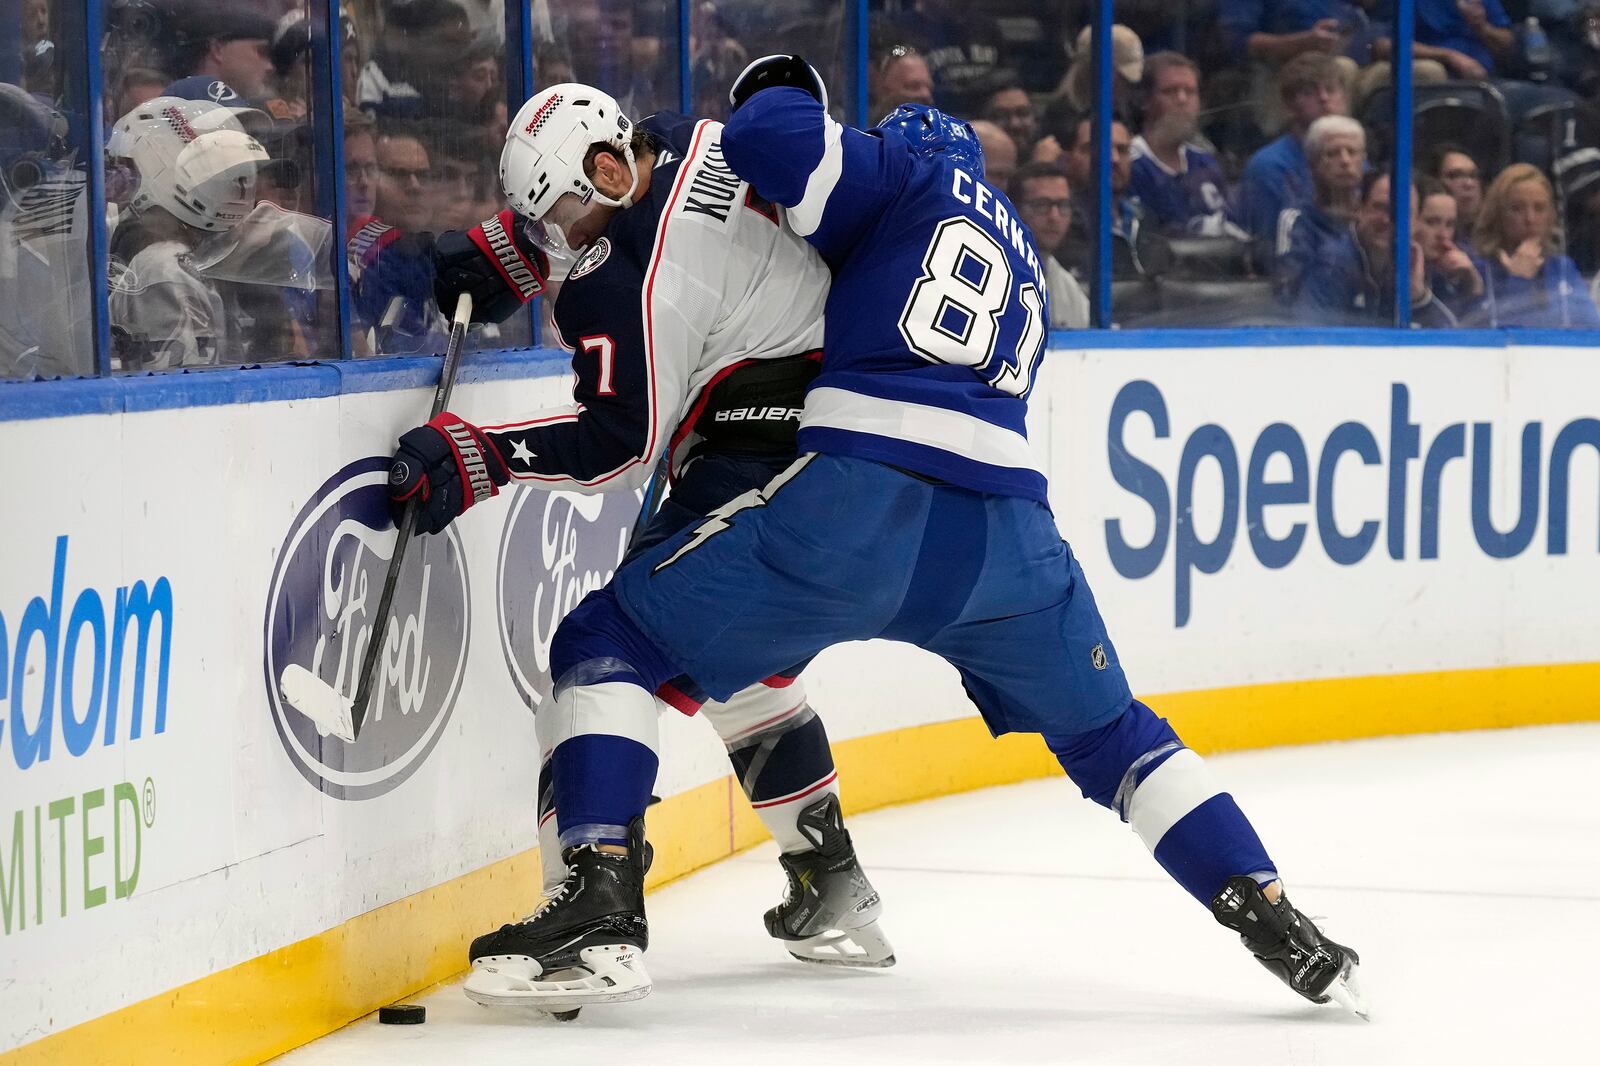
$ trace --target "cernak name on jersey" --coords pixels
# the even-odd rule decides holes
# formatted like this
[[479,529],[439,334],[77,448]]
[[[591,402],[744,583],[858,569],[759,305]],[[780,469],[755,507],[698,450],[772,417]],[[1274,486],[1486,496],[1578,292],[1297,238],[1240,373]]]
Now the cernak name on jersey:
[[1042,267],[1023,224],[1008,211],[1005,204],[996,199],[986,184],[974,180],[973,175],[955,166],[950,193],[958,202],[971,207],[981,216],[993,223],[996,234],[1002,242],[1009,243],[1012,248],[1028,265],[1043,292],[1047,287]]

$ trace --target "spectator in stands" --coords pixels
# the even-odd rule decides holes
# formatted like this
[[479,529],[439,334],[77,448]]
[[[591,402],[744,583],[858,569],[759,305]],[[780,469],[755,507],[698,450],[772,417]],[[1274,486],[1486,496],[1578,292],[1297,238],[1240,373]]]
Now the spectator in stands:
[[355,20],[348,11],[341,13],[341,88],[344,107],[347,112],[355,110],[360,106],[360,85],[367,63],[366,48]]
[[379,127],[376,150],[379,173],[376,194],[376,216],[384,222],[409,233],[430,229],[432,170],[430,156],[421,135],[413,128],[401,125]]
[[1600,102],[1600,0],[1587,0],[1586,4],[1572,19],[1570,32],[1560,39],[1552,38],[1563,44],[1564,63],[1561,69],[1561,80],[1572,87],[1586,100]]
[[[1314,123],[1306,135],[1306,151],[1311,163],[1316,202],[1304,208],[1284,211],[1274,282],[1280,298],[1307,322],[1335,325],[1388,322],[1394,317],[1393,231],[1389,177],[1379,172],[1365,173],[1365,134],[1358,122],[1343,116],[1327,116]],[[1423,254],[1414,244],[1411,259],[1410,290],[1414,323],[1437,327],[1455,326],[1455,319],[1428,289]],[[1414,217],[1416,200],[1414,188],[1410,197]]]
[[726,89],[750,61],[750,55],[738,38],[737,30],[711,0],[696,0],[691,6],[691,37],[690,50],[694,91],[691,110],[694,115],[722,120],[727,117],[729,106]]
[[1242,179],[1239,198],[1246,230],[1259,242],[1275,243],[1279,216],[1285,209],[1305,207],[1313,201],[1312,175],[1303,143],[1311,124],[1324,116],[1347,114],[1347,94],[1338,66],[1328,55],[1312,52],[1291,58],[1278,72],[1278,90],[1290,122],[1284,133],[1251,156]]
[[[1535,71],[1536,57],[1529,52],[1526,43],[1511,29],[1511,19],[1499,0],[1415,0],[1416,43],[1469,59],[1471,63],[1445,62],[1457,77],[1491,81],[1504,97],[1518,142],[1517,155],[1523,159],[1535,158],[1548,148],[1542,131],[1515,128],[1523,116],[1539,105],[1577,100],[1574,94],[1564,87],[1520,79],[1526,76],[1545,76],[1547,71]],[[1383,0],[1385,6],[1392,6],[1393,0]]]
[[[1419,45],[1437,50],[1453,58],[1449,60],[1440,57],[1455,75],[1466,80],[1483,80],[1515,62],[1518,48],[1509,17],[1499,0],[1416,0],[1416,40]],[[1461,65],[1461,57],[1471,61]]]
[[1584,274],[1600,278],[1600,152],[1595,149],[1600,143],[1600,103],[1585,104],[1577,108],[1572,116],[1571,137],[1563,145],[1553,168],[1559,184],[1559,201],[1565,205],[1566,217],[1563,221],[1567,239],[1567,250]]
[[1425,176],[1419,180],[1419,208],[1416,218],[1416,237],[1426,263],[1429,288],[1459,319],[1484,293],[1483,281],[1471,259],[1455,242],[1458,211],[1456,201],[1445,186],[1435,179]]
[[[1131,139],[1125,124],[1114,120],[1111,131],[1112,227],[1112,264],[1114,281],[1154,277],[1171,257],[1170,249],[1140,203],[1128,195],[1131,178]],[[1094,273],[1092,234],[1094,230],[1091,211],[1093,204],[1092,119],[1085,117],[1078,121],[1071,150],[1065,153],[1064,164],[1070,189],[1080,190],[1072,199],[1072,230],[1077,236],[1058,251],[1058,255],[1080,281],[1087,281]]]
[[25,0],[21,7],[22,42],[25,48],[29,48],[49,38],[50,5],[48,0]]
[[275,21],[240,0],[218,0],[215,4],[197,3],[183,9],[174,73],[180,78],[198,76],[222,82],[248,101],[259,101],[266,96],[272,67],[270,43],[275,31]]
[[1534,166],[1520,162],[1505,169],[1489,186],[1474,232],[1475,264],[1484,281],[1485,295],[1469,317],[1469,324],[1493,327],[1600,328],[1600,314],[1573,260],[1557,253],[1554,196],[1550,181]]
[[[677,107],[677,63],[666,63],[658,26],[651,21],[662,10],[659,4],[638,3],[634,0],[555,0],[549,6],[555,17],[555,38],[568,52],[575,80],[598,87],[614,96],[626,114],[643,115],[667,104]],[[691,41],[696,59],[711,55],[722,63],[728,60],[719,47],[704,48],[708,42]]]
[[1019,73],[1012,64],[996,23],[983,5],[975,5],[962,0],[913,0],[909,10],[883,18],[873,36],[915,43],[933,77],[934,101],[943,110],[962,115],[979,113],[987,87],[1018,80]]
[[262,108],[277,121],[304,121],[309,110],[311,67],[311,46],[310,21],[304,11],[292,10],[280,19],[275,28],[270,50],[273,72],[272,84],[275,91],[263,99]]
[[1215,156],[1194,142],[1199,133],[1200,100],[1198,67],[1191,59],[1170,50],[1146,58],[1142,85],[1143,117],[1142,132],[1131,143],[1131,191],[1149,211],[1154,221],[1169,233],[1245,237],[1232,220],[1232,207],[1226,194],[1227,181]]
[[894,45],[883,52],[873,65],[869,88],[870,102],[869,121],[874,123],[903,103],[918,103],[931,106],[933,102],[933,79],[926,60],[915,48],[905,45]]
[[1455,239],[1458,246],[1470,253],[1472,249],[1471,234],[1483,202],[1483,182],[1478,164],[1466,150],[1454,144],[1444,143],[1435,147],[1431,153],[1428,174],[1441,182],[1454,199],[1457,212],[1457,225]]
[[1011,84],[1000,88],[991,93],[985,102],[981,117],[1003,129],[1013,141],[1018,157],[1028,159],[1039,137],[1037,109],[1028,93],[1018,84]]
[[970,124],[977,135],[983,151],[986,179],[998,188],[1006,188],[1018,163],[1018,150],[1010,136],[998,124],[980,119]]
[[452,0],[412,0],[406,3],[387,6],[385,23],[374,56],[362,71],[358,89],[358,104],[381,118],[414,119],[445,114],[448,87],[471,40],[466,12]]
[[[1125,121],[1130,121],[1139,84],[1143,78],[1145,57],[1143,45],[1137,34],[1129,27],[1121,24],[1113,24],[1112,31],[1113,114]],[[1087,25],[1078,33],[1071,64],[1058,90],[1058,95],[1065,96],[1074,111],[1080,114],[1092,111],[1095,94],[1091,45],[1092,25]]]
[[132,67],[123,72],[118,82],[118,90],[113,106],[115,116],[127,115],[137,107],[162,94],[162,89],[170,79],[161,72],[145,67]]
[[440,150],[430,154],[434,164],[430,226],[436,231],[469,229],[486,215],[477,213],[481,198],[480,188],[484,180],[484,165],[487,158],[480,146],[467,139],[449,138],[444,140]]
[[347,218],[351,222],[371,216],[376,212],[376,195],[380,174],[377,152],[375,124],[365,112],[353,109],[346,112],[343,141]]
[[476,124],[483,122],[495,102],[504,100],[500,63],[501,44],[492,37],[475,39],[453,74],[447,89],[450,115],[457,120]]
[[1041,136],[1034,146],[1030,161],[1050,163],[1066,171],[1066,157],[1074,142],[1079,122],[1085,113],[1077,111],[1065,96],[1058,96],[1051,99],[1044,108],[1041,124]]
[[[1363,7],[1340,0],[1220,0],[1220,21],[1223,38],[1233,54],[1249,57],[1267,70],[1274,70],[1300,55],[1311,54],[1326,56],[1335,64],[1346,92],[1354,83],[1359,66],[1367,60],[1368,41],[1362,32],[1368,25]],[[1273,128],[1277,102],[1261,91],[1256,101],[1266,128]]]
[[[1454,47],[1430,44],[1413,40],[1413,80],[1415,84],[1436,83],[1451,79],[1481,81],[1487,77],[1487,70],[1473,55]],[[1392,83],[1393,38],[1383,37],[1373,41],[1373,54],[1378,61],[1371,64],[1358,75],[1355,96],[1358,101],[1364,101],[1374,91]]]
[[1044,257],[1045,275],[1049,293],[1050,328],[1088,328],[1090,311],[1087,295],[1057,257],[1067,241],[1072,220],[1072,204],[1068,180],[1061,171],[1047,164],[1030,163],[1017,170],[1008,187],[1008,193],[1022,220],[1032,232],[1037,249]]

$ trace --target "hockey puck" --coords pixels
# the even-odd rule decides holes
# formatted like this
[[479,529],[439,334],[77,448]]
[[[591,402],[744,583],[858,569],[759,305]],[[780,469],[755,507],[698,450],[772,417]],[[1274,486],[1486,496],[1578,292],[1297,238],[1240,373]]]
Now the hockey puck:
[[426,1019],[426,1008],[419,1004],[397,1004],[381,1007],[378,1012],[378,1019],[381,1024],[398,1025],[412,1025],[423,1024]]

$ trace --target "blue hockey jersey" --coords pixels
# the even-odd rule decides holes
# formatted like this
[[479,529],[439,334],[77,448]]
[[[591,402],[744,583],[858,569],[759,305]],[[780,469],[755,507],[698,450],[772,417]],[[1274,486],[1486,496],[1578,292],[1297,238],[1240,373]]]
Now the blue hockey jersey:
[[1192,144],[1181,145],[1182,170],[1170,170],[1151,150],[1142,135],[1133,140],[1129,192],[1147,207],[1165,231],[1212,236],[1243,236],[1244,232],[1234,224],[1234,207],[1227,194],[1226,178],[1216,157]]
[[831,119],[817,101],[798,88],[771,88],[755,94],[730,118],[721,140],[727,163],[764,197],[782,205],[795,232],[810,241],[835,273],[826,311],[823,368],[808,392],[797,441],[801,450],[850,455],[882,462],[978,491],[1044,500],[1046,483],[1025,437],[1026,399],[1046,342],[1047,284],[1031,235],[1004,194],[949,160],[919,157],[897,132],[848,128]]

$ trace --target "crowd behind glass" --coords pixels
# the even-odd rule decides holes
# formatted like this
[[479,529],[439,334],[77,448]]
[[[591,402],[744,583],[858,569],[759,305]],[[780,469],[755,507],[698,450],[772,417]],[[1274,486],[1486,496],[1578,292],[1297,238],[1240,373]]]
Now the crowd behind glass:
[[[636,117],[687,101],[696,115],[725,118],[727,85],[750,59],[779,50],[805,53],[830,81],[839,118],[858,121],[856,85],[863,81],[869,123],[903,101],[929,102],[972,122],[984,146],[989,180],[1008,192],[1046,257],[1054,327],[1088,327],[1094,276],[1093,79],[1086,0],[871,0],[865,10],[826,0],[690,0],[684,43],[677,0],[534,0],[522,17],[533,55],[508,47],[505,0],[346,0],[339,15],[340,128],[319,143],[317,101],[333,100],[325,9],[303,0],[99,0],[102,145],[90,146],[83,0],[0,0],[0,378],[26,379],[95,374],[93,233],[87,159],[103,151],[109,367],[116,372],[441,351],[444,333],[420,245],[429,233],[468,226],[502,208],[496,166],[512,101],[508,89],[582,80],[609,90]],[[1121,0],[1112,32],[1111,308],[1116,327],[1395,325],[1394,0]],[[1600,328],[1600,0],[1415,0],[1408,312],[1416,328]],[[528,314],[473,335],[478,348],[527,346],[537,326]],[[339,328],[337,270],[348,273],[347,352]],[[867,68],[855,62],[858,19],[866,18]]]

